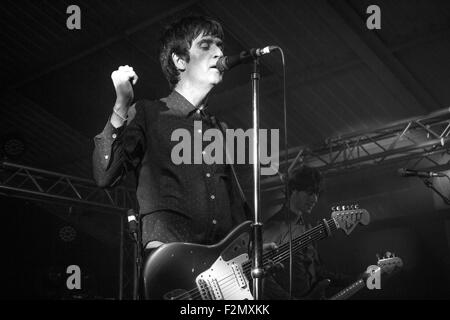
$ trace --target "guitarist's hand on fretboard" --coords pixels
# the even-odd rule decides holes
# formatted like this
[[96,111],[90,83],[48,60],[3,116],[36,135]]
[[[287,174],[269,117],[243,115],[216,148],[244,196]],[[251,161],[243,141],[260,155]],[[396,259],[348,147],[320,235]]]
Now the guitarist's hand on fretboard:
[[[267,275],[273,275],[283,270],[284,269],[284,265],[280,262],[275,262],[271,260],[268,260],[264,267],[264,270]],[[269,242],[271,243],[264,243],[263,246],[263,253],[278,249],[278,245],[274,242]]]

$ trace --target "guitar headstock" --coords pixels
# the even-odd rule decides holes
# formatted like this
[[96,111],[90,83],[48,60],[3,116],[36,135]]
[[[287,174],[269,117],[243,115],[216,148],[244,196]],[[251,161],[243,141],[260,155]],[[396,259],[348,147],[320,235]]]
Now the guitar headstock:
[[367,225],[370,221],[370,215],[368,211],[364,209],[360,209],[357,205],[353,205],[349,206],[336,206],[332,208],[333,211],[331,217],[335,222],[337,227],[341,229],[348,235],[355,229],[358,224]]
[[396,255],[390,252],[386,252],[383,258],[379,258],[377,254],[378,260],[377,265],[379,266],[382,272],[390,273],[396,269],[400,268],[404,265],[401,258],[394,256]]

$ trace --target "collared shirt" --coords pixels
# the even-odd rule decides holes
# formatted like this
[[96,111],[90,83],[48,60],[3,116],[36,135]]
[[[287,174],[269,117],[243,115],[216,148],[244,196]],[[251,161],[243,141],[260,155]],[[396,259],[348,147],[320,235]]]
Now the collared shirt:
[[[241,201],[238,196],[230,168],[225,164],[193,164],[195,135],[202,137],[205,130],[213,127],[213,123],[204,111],[198,113],[194,106],[178,92],[174,91],[166,98],[156,101],[141,100],[129,109],[127,124],[115,130],[109,121],[102,132],[94,138],[95,148],[93,155],[94,178],[100,186],[113,186],[129,171],[134,172],[137,182],[137,195],[140,215],[146,215],[143,225],[143,243],[154,240],[162,242],[179,241],[210,244],[224,237],[236,225],[245,220]],[[171,138],[177,129],[189,132],[190,137],[191,163],[175,164],[172,158],[172,149],[182,141]],[[194,121],[201,121],[201,129],[194,125]],[[202,149],[211,142],[203,142]]]

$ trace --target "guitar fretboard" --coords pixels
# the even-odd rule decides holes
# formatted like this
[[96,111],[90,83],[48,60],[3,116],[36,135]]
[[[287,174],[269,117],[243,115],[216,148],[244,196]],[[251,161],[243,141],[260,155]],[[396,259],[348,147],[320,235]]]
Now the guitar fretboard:
[[365,282],[364,279],[360,279],[348,287],[343,290],[339,292],[329,299],[330,300],[343,300],[347,299],[353,295],[365,286]]
[[[327,237],[337,229],[337,223],[332,219],[329,220],[318,225],[292,240],[292,252],[294,253],[306,247],[315,241],[323,239]],[[276,263],[281,262],[289,258],[290,254],[290,248],[289,241],[280,246],[278,249],[270,251],[264,254],[263,255],[263,266],[266,267],[271,263]],[[251,277],[252,261],[250,260],[243,264],[243,270],[248,279],[252,279]],[[328,226],[330,231],[329,233],[326,226]]]

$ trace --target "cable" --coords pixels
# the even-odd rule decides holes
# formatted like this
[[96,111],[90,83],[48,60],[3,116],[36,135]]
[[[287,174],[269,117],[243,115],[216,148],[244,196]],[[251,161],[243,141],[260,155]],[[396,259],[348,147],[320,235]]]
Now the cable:
[[283,96],[284,134],[285,163],[286,173],[284,174],[285,198],[285,205],[287,205],[286,216],[286,221],[288,225],[289,243],[289,295],[292,300],[292,266],[293,262],[292,251],[292,230],[290,221],[289,216],[290,204],[289,179],[288,153],[287,116],[286,88],[286,69],[284,53],[280,47],[276,46],[275,49],[280,51],[281,56],[282,60],[283,72]]

